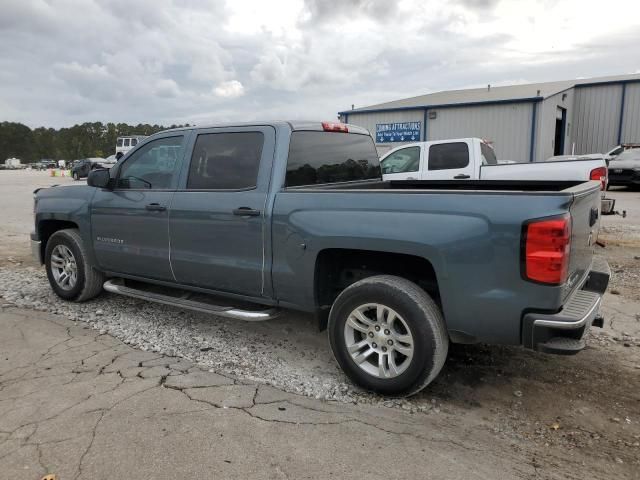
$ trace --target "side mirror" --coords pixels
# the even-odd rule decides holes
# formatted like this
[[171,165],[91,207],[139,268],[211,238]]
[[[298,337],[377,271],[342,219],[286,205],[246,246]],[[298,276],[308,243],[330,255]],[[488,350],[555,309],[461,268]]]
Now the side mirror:
[[100,188],[109,188],[111,179],[109,170],[104,168],[96,168],[98,169],[91,170],[88,175],[87,182],[89,186]]

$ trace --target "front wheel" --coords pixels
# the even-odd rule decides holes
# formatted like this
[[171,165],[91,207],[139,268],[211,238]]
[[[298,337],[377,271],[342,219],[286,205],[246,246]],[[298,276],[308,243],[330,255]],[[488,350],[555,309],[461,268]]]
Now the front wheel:
[[449,340],[442,315],[438,307],[427,293],[411,281],[395,276],[381,275],[364,279],[351,285],[342,292],[333,304],[329,317],[328,334],[334,356],[348,377],[355,383],[368,390],[384,394],[408,396],[417,393],[432,381],[440,371],[446,359]]
[[48,279],[53,290],[61,299],[78,302],[82,302],[95,297],[101,292],[104,281],[104,275],[89,264],[87,253],[77,229],[66,229],[55,232],[48,240],[45,251],[45,266]]
[[79,174],[76,172],[74,172],[73,175],[73,179],[76,181],[78,181],[80,178]]

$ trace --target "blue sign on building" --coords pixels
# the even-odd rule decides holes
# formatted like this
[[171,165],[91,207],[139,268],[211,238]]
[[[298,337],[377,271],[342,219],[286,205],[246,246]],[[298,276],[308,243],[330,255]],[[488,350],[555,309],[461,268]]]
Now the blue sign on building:
[[422,122],[416,122],[389,123],[381,124],[376,124],[376,143],[407,142],[416,141],[420,141],[421,138]]

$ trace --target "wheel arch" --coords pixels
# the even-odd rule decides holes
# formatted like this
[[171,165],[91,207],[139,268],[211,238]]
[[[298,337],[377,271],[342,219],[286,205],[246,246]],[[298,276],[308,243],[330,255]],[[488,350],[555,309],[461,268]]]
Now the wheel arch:
[[43,219],[38,222],[37,227],[37,236],[41,242],[40,246],[41,252],[40,250],[41,258],[44,260],[47,243],[51,236],[58,231],[66,229],[75,229],[80,230],[79,225],[73,221],[58,219]]
[[318,325],[320,330],[326,329],[330,308],[336,298],[345,288],[358,281],[368,277],[385,274],[397,276],[411,281],[428,293],[442,311],[441,293],[435,268],[429,260],[420,256],[398,253],[359,249],[330,248],[319,251],[316,258],[314,280],[314,296],[316,308]]

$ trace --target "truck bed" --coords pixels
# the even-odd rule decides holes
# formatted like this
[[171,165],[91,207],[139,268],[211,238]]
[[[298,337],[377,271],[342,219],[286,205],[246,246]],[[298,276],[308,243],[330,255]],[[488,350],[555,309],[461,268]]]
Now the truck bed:
[[582,181],[549,181],[543,180],[539,181],[527,180],[392,180],[390,181],[383,181],[344,183],[290,187],[286,190],[296,191],[307,190],[401,190],[416,190],[422,193],[426,191],[466,191],[489,192],[534,192],[539,194],[563,192],[570,194],[576,189],[580,190],[584,188],[580,186],[586,183]]
[[[531,308],[549,312],[558,311],[564,301],[582,282],[591,265],[592,231],[597,231],[597,225],[590,226],[591,212],[599,203],[599,181],[462,181],[371,181],[290,187],[277,192],[273,209],[273,284],[277,295],[299,306],[313,304],[312,287],[301,289],[300,284],[313,285],[315,281],[315,259],[324,251],[335,249],[364,249],[417,256],[428,259],[436,273],[442,300],[442,307],[449,329],[471,337],[494,343],[518,343],[520,332],[519,318],[524,309]],[[570,212],[573,219],[572,245],[570,261],[570,281],[560,286],[542,286],[521,278],[521,231],[528,220],[566,215]],[[469,312],[482,312],[482,317],[469,319]],[[302,243],[304,253],[297,253]]]

